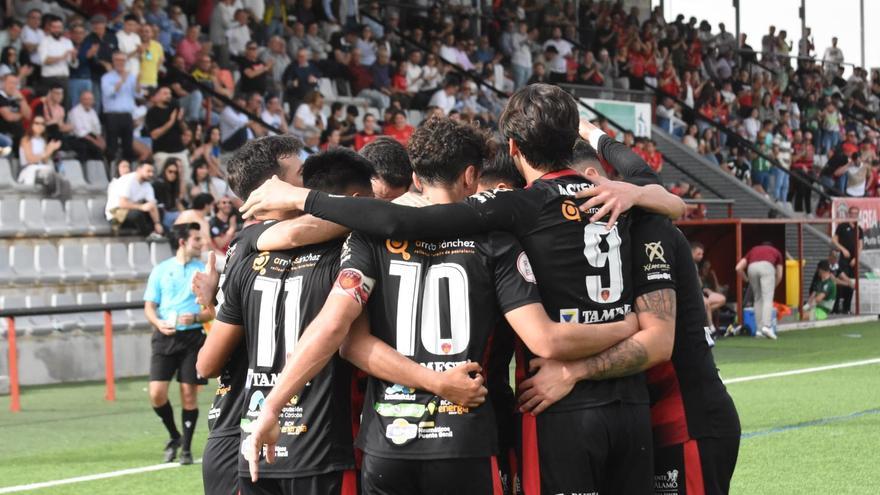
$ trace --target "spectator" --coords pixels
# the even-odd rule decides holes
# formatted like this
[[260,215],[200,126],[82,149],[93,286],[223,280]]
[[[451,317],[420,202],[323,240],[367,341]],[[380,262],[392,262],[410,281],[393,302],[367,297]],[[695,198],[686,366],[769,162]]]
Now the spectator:
[[229,54],[237,58],[243,56],[246,49],[251,40],[251,34],[249,26],[249,16],[248,11],[239,8],[235,12],[233,21],[225,31],[225,42],[227,45]]
[[140,21],[137,16],[131,14],[124,16],[123,29],[116,33],[117,49],[126,56],[125,72],[135,75],[136,79],[139,75],[141,54],[143,51],[142,41],[140,35]]
[[703,244],[698,242],[691,243],[692,255],[694,262],[697,266],[703,288],[704,304],[707,317],[707,321],[713,334],[716,330],[714,322],[715,320],[713,314],[726,304],[726,296],[721,293],[717,278],[709,262],[705,257],[705,248]]
[[15,74],[9,73],[3,77],[3,85],[0,91],[0,145],[4,148],[11,146],[14,152],[18,150],[19,143],[24,133],[23,123],[31,118],[31,110],[24,98],[19,87],[19,77]]
[[[146,113],[144,129],[148,132],[152,142],[152,148],[154,160],[159,163],[164,163],[170,158],[175,158],[179,161],[182,176],[188,175],[190,166],[189,154],[181,141],[183,116],[183,110],[173,103],[172,94],[168,87],[162,86],[156,90],[152,97],[152,106]],[[183,194],[182,183],[181,184],[181,195]]]
[[100,47],[97,45],[92,45],[87,51],[84,44],[87,33],[83,24],[76,24],[70,28],[70,38],[76,51],[76,56],[75,60],[71,62],[67,91],[70,105],[76,105],[80,100],[81,93],[85,91],[93,91],[92,75],[90,59],[96,56]]
[[357,133],[355,140],[355,150],[359,151],[367,145],[371,143],[381,136],[377,128],[377,118],[371,113],[366,113],[363,120],[363,130]]
[[26,64],[23,65],[19,63],[19,55],[16,49],[11,46],[6,46],[0,54],[0,78],[8,74],[14,74],[19,76],[21,82],[24,83],[33,71],[33,66]]
[[222,198],[217,201],[214,214],[209,221],[212,248],[221,256],[225,256],[227,250],[232,240],[240,229],[241,224],[234,206],[232,202],[229,198]]
[[47,91],[50,86],[59,85],[63,88],[67,88],[69,77],[69,66],[77,61],[77,53],[70,39],[64,36],[64,23],[60,18],[47,16],[46,24],[48,35],[43,37],[38,46],[37,51],[41,67],[41,77],[43,93]]
[[815,149],[812,143],[812,134],[809,132],[804,133],[799,129],[794,133],[792,163],[792,174],[801,180],[795,179],[792,183],[794,194],[793,205],[795,211],[810,215],[812,211],[811,195],[812,191],[811,183],[817,178],[813,170]]
[[400,197],[408,191],[412,183],[412,167],[406,149],[397,141],[389,137],[380,137],[362,148],[359,152],[374,165],[374,174],[371,180],[374,198],[390,201]]
[[65,120],[66,114],[64,104],[64,87],[59,83],[55,82],[49,87],[46,95],[40,99],[33,109],[34,116],[43,116],[45,123],[45,138],[51,141],[59,141],[65,144],[68,135],[73,129],[71,125]]
[[123,52],[116,52],[113,56],[113,70],[103,75],[101,81],[104,116],[107,135],[107,156],[109,160],[114,160],[121,141],[123,159],[134,159],[134,151],[132,145],[134,126],[132,116],[135,111],[136,105],[135,101],[137,82],[137,76],[126,69],[129,59]]
[[317,91],[313,91],[308,93],[303,101],[296,110],[293,120],[292,131],[295,135],[303,136],[305,131],[310,128],[324,130],[326,126],[323,115],[321,113],[323,107],[324,99],[323,95]]
[[549,66],[552,80],[555,77],[563,77],[567,71],[566,66],[566,58],[572,54],[573,45],[568,41],[562,38],[562,30],[559,26],[552,29],[552,37],[546,41],[543,46],[546,53],[551,46],[557,52]]
[[373,32],[369,25],[364,25],[361,29],[361,36],[357,39],[356,46],[360,53],[360,63],[363,65],[368,67],[374,64],[376,60],[378,47],[373,37]]
[[211,240],[210,227],[208,223],[208,216],[213,210],[215,199],[210,193],[203,192],[192,197],[190,203],[190,208],[183,210],[175,221],[174,225],[199,224],[199,235],[202,239],[201,245],[203,254],[212,248]]
[[[116,36],[107,30],[107,18],[103,15],[99,14],[93,16],[90,20],[92,31],[86,38],[80,50],[86,52],[86,57],[89,61],[93,91],[95,92],[96,110],[101,114],[103,102],[103,96],[101,88],[101,82],[104,74],[113,70],[112,56],[117,50]],[[94,46],[99,47],[94,50]]]
[[848,286],[855,277],[856,266],[858,262],[855,254],[862,251],[864,243],[864,230],[858,225],[859,211],[857,207],[853,206],[848,209],[846,221],[841,221],[835,230],[832,239],[833,245],[840,250],[839,270],[837,276],[845,283],[838,287],[838,298],[835,308],[835,312],[847,314],[851,311],[852,288]]
[[375,83],[372,72],[364,62],[362,66],[361,52],[359,48],[351,51],[350,64],[348,68],[351,74],[351,84],[352,90],[358,97],[368,99],[371,105],[382,110],[386,108],[390,105],[390,97],[379,90],[375,89]]
[[775,288],[781,282],[783,273],[783,257],[780,251],[775,248],[769,242],[765,242],[760,245],[751,248],[741,260],[736,264],[736,270],[739,275],[747,278],[755,299],[754,308],[756,327],[755,334],[776,340],[776,333],[772,326],[772,317],[773,299]]
[[235,196],[229,187],[226,181],[210,174],[210,169],[205,161],[194,162],[187,190],[190,203],[199,195],[207,193],[216,199],[225,198],[230,198],[240,206],[240,201]]
[[532,76],[527,80],[527,85],[539,83],[546,83],[550,82],[549,78],[546,73],[545,65],[540,62],[536,62],[533,67]]
[[838,69],[844,61],[844,56],[842,50],[837,47],[838,39],[837,37],[833,37],[831,46],[826,49],[823,55],[822,59],[825,65],[826,75],[835,74],[837,73]]
[[244,56],[239,65],[241,73],[241,78],[239,81],[239,91],[245,93],[255,93],[264,94],[268,89],[270,82],[270,75],[275,62],[271,59],[266,63],[258,58],[259,48],[256,42],[249,41],[246,46]]
[[792,160],[792,144],[788,137],[789,130],[786,123],[777,126],[776,133],[774,137],[774,146],[777,150],[776,157],[779,166],[773,168],[774,184],[773,195],[777,202],[781,204],[787,204],[789,188],[789,176]]
[[[163,84],[169,87],[183,112],[184,119],[191,122],[203,119],[205,111],[203,105],[204,96],[199,88],[195,85],[187,74],[183,57],[177,55],[172,58],[172,69],[167,72]],[[213,62],[209,56],[205,55],[200,59],[198,72],[204,66],[208,72],[204,74],[207,79],[201,79],[193,71],[193,78],[207,85],[219,93],[229,96],[231,92],[224,91],[224,85],[220,81],[217,73],[214,69]],[[213,114],[210,121],[214,122]]]
[[160,213],[162,225],[166,231],[171,229],[179,215],[184,210],[183,205],[181,191],[183,190],[180,163],[177,158],[172,157],[165,160],[160,176],[153,183],[154,193]]
[[817,270],[818,279],[814,287],[811,287],[811,293],[807,302],[804,306],[804,311],[812,310],[811,319],[824,320],[833,311],[837,295],[837,287],[831,266],[827,260],[823,260],[818,263]]
[[264,51],[261,58],[266,64],[271,66],[270,77],[270,82],[275,92],[279,92],[283,90],[282,82],[286,69],[291,63],[291,59],[286,50],[286,46],[283,39],[279,36],[273,36],[268,43],[268,50]]
[[[284,134],[288,134],[288,118],[285,112],[279,96],[273,94],[268,96],[267,95],[265,107],[261,115],[261,119],[266,123],[279,129]],[[274,135],[275,133],[269,130],[268,135]]]
[[190,162],[193,163],[201,159],[205,161],[208,165],[210,175],[216,177],[222,177],[220,160],[221,148],[220,144],[221,140],[220,128],[216,126],[211,126],[205,133],[205,139],[195,149],[190,156]]
[[846,181],[845,192],[848,197],[864,197],[867,190],[867,185],[870,173],[870,166],[868,162],[871,159],[869,155],[858,152],[854,154],[849,166],[846,170]]
[[70,185],[66,178],[56,171],[53,158],[53,154],[61,148],[61,141],[55,140],[47,141],[45,135],[46,120],[41,116],[36,116],[31,123],[30,129],[22,139],[19,151],[19,157],[21,168],[18,179],[19,183],[37,188],[45,195],[63,200],[70,199]]
[[384,129],[384,134],[398,141],[402,146],[406,147],[415,129],[407,123],[406,115],[403,111],[395,110],[393,116],[393,123],[388,125]]
[[42,28],[42,12],[38,9],[31,9],[27,14],[25,25],[22,31],[21,38],[23,54],[27,56],[29,63],[39,69],[41,64],[40,56],[38,50],[40,44],[45,36],[45,32]]
[[72,129],[71,147],[76,153],[78,159],[82,162],[89,160],[102,160],[106,149],[106,141],[104,140],[99,116],[95,110],[95,97],[91,91],[83,91],[80,96],[78,104],[72,108],[68,115],[68,122]]
[[649,139],[645,141],[644,156],[645,161],[655,172],[659,174],[662,172],[663,164],[663,157],[660,151],[656,149],[656,143],[652,140]]
[[370,68],[370,72],[372,77],[372,89],[380,93],[387,98],[388,103],[380,108],[387,108],[390,104],[392,92],[391,73],[390,59],[388,51],[384,48],[379,48],[376,61]]
[[134,228],[141,236],[147,236],[148,241],[155,242],[164,240],[163,234],[164,230],[162,225],[154,192],[151,182],[154,175],[154,167],[152,163],[146,162],[139,162],[135,170],[118,178],[108,186],[107,199],[105,210],[106,217],[117,233],[120,228]]
[[[248,99],[243,95],[240,94],[235,97],[234,102],[236,106],[229,105],[223,111],[220,116],[221,148],[225,151],[233,151],[237,149],[247,141],[256,137],[264,133],[263,127],[256,123],[251,121],[248,115],[236,109],[236,107],[244,107],[248,106]],[[253,94],[250,99],[257,101],[261,98],[259,95]]]
[[323,60],[327,59],[329,53],[333,50],[331,45],[320,36],[319,31],[319,26],[317,22],[310,22],[306,28],[305,32],[304,41],[305,47],[309,49],[314,55],[317,60]]
[[140,54],[140,65],[139,82],[141,89],[155,89],[158,85],[159,67],[164,65],[165,52],[162,44],[155,40],[156,34],[153,26],[145,24],[140,27],[140,37],[141,41]]
[[443,88],[436,91],[429,102],[429,106],[434,106],[440,108],[443,112],[443,114],[448,116],[450,111],[456,106],[456,99],[455,95],[458,93],[460,86],[459,80],[454,76],[448,76],[444,81]]
[[202,50],[202,46],[200,40],[201,29],[199,25],[194,24],[186,29],[186,36],[180,42],[175,53],[183,58],[186,70],[190,70],[195,65]]
[[517,32],[511,34],[510,39],[510,45],[512,52],[504,54],[511,57],[511,68],[513,75],[515,89],[519,89],[524,86],[532,74],[532,44],[534,41],[529,32],[527,22],[520,22]]
[[0,47],[12,47],[16,52],[20,52],[22,49],[22,41],[21,37],[23,25],[20,21],[13,19],[6,22],[6,29],[0,31]]
[[281,80],[286,82],[285,93],[285,99],[291,109],[299,102],[311,91],[316,91],[321,73],[317,66],[310,59],[310,51],[306,48],[300,48],[296,53],[296,60],[286,68]]

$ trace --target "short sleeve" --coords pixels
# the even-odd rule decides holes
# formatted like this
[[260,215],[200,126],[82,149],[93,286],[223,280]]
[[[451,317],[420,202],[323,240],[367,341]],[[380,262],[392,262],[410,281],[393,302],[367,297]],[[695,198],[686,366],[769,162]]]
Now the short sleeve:
[[238,233],[231,243],[230,248],[227,252],[227,263],[231,263],[235,259],[245,258],[249,254],[257,251],[257,243],[261,235],[276,222],[273,220],[251,225],[245,228]]
[[357,232],[353,232],[348,237],[343,245],[340,260],[340,269],[354,269],[360,271],[364,276],[377,281],[379,275],[372,248],[372,238],[364,234]]
[[635,299],[645,294],[658,290],[676,288],[675,271],[675,228],[668,219],[660,215],[648,213],[640,213],[630,228],[632,259],[633,295]]
[[535,277],[527,255],[514,237],[505,233],[493,233],[489,235],[494,265],[494,273],[496,296],[498,304],[501,310],[505,314],[523,306],[534,303],[541,303]]
[[164,265],[160,263],[150,274],[147,283],[144,295],[144,301],[152,302],[158,305],[161,300],[161,292],[160,281]]
[[497,189],[492,191],[484,191],[471,196],[465,200],[465,203],[472,207],[480,217],[483,231],[499,231],[510,232],[519,235],[529,230],[536,220],[543,205],[543,195],[541,191],[536,189],[523,189],[515,190]]
[[242,310],[242,295],[240,279],[243,271],[239,269],[240,262],[231,268],[224,276],[219,288],[218,299],[222,301],[216,319],[222,322],[233,325],[244,325]]

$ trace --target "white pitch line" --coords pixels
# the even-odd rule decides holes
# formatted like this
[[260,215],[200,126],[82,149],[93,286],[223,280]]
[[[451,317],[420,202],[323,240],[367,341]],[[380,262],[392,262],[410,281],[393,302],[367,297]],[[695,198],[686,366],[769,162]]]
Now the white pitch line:
[[[76,483],[92,481],[117,477],[182,467],[177,463],[164,463],[154,465],[120,470],[76,477],[50,481],[0,488],[0,494],[14,493],[34,490]],[[201,459],[196,459],[195,464],[201,463]]]
[[880,364],[880,358],[874,358],[865,360],[847,362],[831,365],[798,369],[780,372],[757,375],[741,377],[723,380],[723,384],[729,384],[753,381],[781,377],[819,372],[838,369],[862,366],[876,364]]

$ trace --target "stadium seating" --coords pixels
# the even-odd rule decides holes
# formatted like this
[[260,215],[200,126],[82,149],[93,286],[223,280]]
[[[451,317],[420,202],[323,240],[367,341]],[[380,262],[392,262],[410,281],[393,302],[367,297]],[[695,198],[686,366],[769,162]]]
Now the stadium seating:
[[96,160],[90,160],[86,162],[85,167],[86,176],[90,185],[100,191],[105,191],[109,183],[105,165],[102,161]]
[[108,280],[111,274],[106,262],[106,251],[104,243],[94,242],[87,242],[83,244],[83,259],[87,272],[87,280],[91,282],[100,282]]
[[81,193],[98,192],[99,190],[96,186],[87,182],[83,173],[82,165],[76,160],[63,160],[60,166],[60,170],[70,183],[71,189],[74,193]]
[[111,242],[106,245],[105,252],[105,260],[111,279],[131,279],[136,278],[137,273],[130,264],[127,245],[120,242]]
[[35,197],[27,197],[19,200],[19,216],[24,228],[24,235],[30,237],[42,236],[46,233],[43,223],[40,199]]
[[0,199],[0,237],[6,238],[20,236],[25,230],[20,218],[20,199],[15,197],[4,197]]
[[[104,325],[104,312],[88,312],[86,313],[79,313],[83,323],[83,330],[87,332],[98,332],[103,331]],[[77,304],[82,305],[92,305],[100,303],[100,297],[97,293],[91,292],[77,294]]]
[[73,283],[85,281],[88,277],[83,258],[83,249],[80,241],[73,239],[66,239],[59,242],[59,261],[63,283]]
[[41,203],[42,225],[46,236],[61,236],[70,234],[70,224],[67,223],[65,212],[61,201],[56,199],[43,199]]
[[[111,314],[113,325],[113,331],[119,331],[131,329],[132,318],[131,317],[130,310],[112,310]],[[101,302],[105,304],[125,302],[125,293],[118,291],[113,291],[109,292],[101,292]]]
[[[53,316],[54,324],[57,329],[63,332],[68,332],[82,327],[82,319],[78,313],[66,313]],[[68,306],[77,306],[73,294],[53,294],[51,297],[51,307]]]
[[[30,336],[37,337],[42,337],[47,336],[56,330],[54,323],[51,317],[47,315],[38,315],[34,316],[16,318],[16,327],[18,331]],[[28,308],[43,308],[48,306],[45,295],[31,295],[25,297],[25,306]]]
[[[133,309],[128,311],[131,321],[132,328],[150,328],[150,324],[146,317],[142,309]],[[133,302],[142,301],[144,293],[143,290],[138,291],[131,290],[126,291],[125,298],[126,302]]]
[[16,192],[25,192],[33,189],[18,183],[14,174],[13,173],[13,168],[9,160],[5,158],[0,158],[0,191],[9,192],[9,191]]
[[150,245],[151,253],[151,261],[154,266],[171,257],[173,254],[169,244],[162,242],[158,243],[153,243]]
[[111,232],[111,228],[109,223],[106,218],[104,210],[106,203],[106,198],[89,198],[87,203],[89,214],[89,223],[93,234],[98,235],[109,235]]
[[135,271],[137,278],[146,279],[152,270],[153,265],[151,258],[150,248],[148,244],[144,242],[133,242],[128,245],[128,260],[129,264]]
[[72,236],[86,235],[93,232],[93,228],[90,224],[88,206],[86,200],[75,198],[66,202],[65,207],[65,222],[69,229],[68,234]]
[[33,244],[25,243],[16,243],[11,246],[9,253],[9,259],[10,265],[14,273],[14,281],[16,285],[24,285],[35,284],[39,282],[39,275],[36,269],[35,262],[35,249]]
[[39,277],[40,284],[56,284],[61,282],[63,278],[59,262],[59,254],[56,245],[48,242],[41,242],[36,245],[35,252],[35,270]]

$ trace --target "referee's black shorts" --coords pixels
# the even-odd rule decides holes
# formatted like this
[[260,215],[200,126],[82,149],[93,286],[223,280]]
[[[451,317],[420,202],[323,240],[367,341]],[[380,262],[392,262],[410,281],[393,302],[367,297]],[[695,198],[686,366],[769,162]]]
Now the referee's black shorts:
[[202,463],[202,470],[205,495],[239,495],[238,457],[240,448],[240,433],[232,435],[209,437],[205,446]]
[[528,495],[552,495],[563,493],[653,495],[653,442],[649,404],[628,404],[618,402],[606,405],[570,411],[543,413],[537,416],[526,414],[522,415],[521,446],[521,479],[524,492]]
[[729,493],[730,483],[736,464],[740,439],[739,435],[721,438],[712,438],[690,439],[684,443],[655,448],[655,495],[725,495]]
[[198,353],[205,340],[203,329],[194,329],[192,330],[179,331],[172,335],[165,335],[157,330],[153,332],[151,343],[152,350],[150,368],[150,381],[170,381],[176,373],[178,382],[182,383],[202,385],[207,384],[207,380],[198,376],[196,370],[196,364]]

